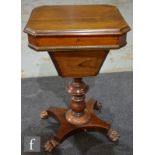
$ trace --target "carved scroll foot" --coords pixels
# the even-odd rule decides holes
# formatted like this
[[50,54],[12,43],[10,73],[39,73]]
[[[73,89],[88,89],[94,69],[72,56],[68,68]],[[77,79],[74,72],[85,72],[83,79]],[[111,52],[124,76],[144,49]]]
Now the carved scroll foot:
[[102,107],[102,103],[98,102],[97,101],[94,107],[95,110],[101,111]]
[[45,145],[44,146],[44,150],[47,152],[52,152],[59,143],[54,139],[47,141]]
[[119,135],[115,130],[111,129],[110,124],[107,122],[103,120],[102,121],[99,117],[98,118],[94,112],[94,109],[101,109],[101,104],[96,101],[97,100],[91,99],[86,103],[86,108],[91,117],[89,121],[87,123],[75,125],[67,121],[66,117],[66,113],[68,109],[53,107],[51,107],[45,111],[41,113],[41,118],[46,119],[44,118],[52,117],[58,121],[60,125],[60,126],[55,134],[54,138],[53,138],[45,143],[47,144],[44,145],[44,150],[48,152],[52,152],[56,147],[68,137],[82,131],[86,132],[87,131],[97,131],[102,133],[106,135],[110,140],[114,142],[118,140],[120,136]]
[[107,133],[108,138],[112,141],[115,142],[119,140],[120,136],[118,132],[112,129],[109,129]]
[[40,114],[40,118],[43,119],[48,119],[49,115],[47,111],[42,111]]

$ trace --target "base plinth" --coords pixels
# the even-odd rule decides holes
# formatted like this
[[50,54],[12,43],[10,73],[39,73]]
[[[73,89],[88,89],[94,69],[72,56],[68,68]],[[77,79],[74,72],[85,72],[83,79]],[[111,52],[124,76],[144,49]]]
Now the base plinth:
[[[76,133],[81,132],[94,131],[98,131],[104,133],[111,141],[115,141],[119,139],[119,134],[115,131],[110,128],[110,124],[109,123],[102,120],[96,116],[93,112],[94,109],[99,109],[98,106],[97,101],[93,99],[90,99],[86,104],[87,114],[88,114],[90,118],[87,120],[88,122],[77,124],[79,125],[74,125],[73,123],[69,123],[65,116],[66,112],[68,112],[67,114],[70,114],[70,111],[67,110],[69,109],[61,108],[51,107],[47,110],[42,112],[40,116],[43,119],[47,119],[52,116],[54,118],[59,122],[60,126],[56,133],[54,137],[48,141],[47,142],[44,146],[45,151],[51,152],[52,151],[63,141],[68,137]],[[78,121],[76,122],[75,120],[76,124]]]
[[89,119],[90,121],[91,116],[90,112],[86,109],[85,109],[83,114],[80,116],[76,116],[76,115],[71,109],[67,111],[66,114],[66,120],[70,123],[74,125],[82,125],[88,123]]

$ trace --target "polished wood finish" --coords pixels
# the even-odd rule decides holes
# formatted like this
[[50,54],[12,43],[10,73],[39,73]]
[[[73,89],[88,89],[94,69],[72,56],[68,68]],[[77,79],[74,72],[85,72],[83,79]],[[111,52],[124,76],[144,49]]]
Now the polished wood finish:
[[82,50],[62,51],[52,52],[48,52],[57,70],[59,75],[65,77],[81,77],[92,76],[96,76],[98,73],[109,51],[110,50],[99,50],[101,49],[95,50],[84,50],[80,49]]
[[29,44],[30,47],[38,51],[51,50],[73,49],[78,48],[108,48],[118,48],[124,46],[126,43],[126,34],[130,29],[129,27],[121,15],[119,11],[115,6],[107,5],[65,5],[63,6],[43,6],[33,9],[29,20],[24,30],[28,34]]
[[88,121],[89,121],[91,117],[90,114],[86,108],[85,98],[85,94],[87,93],[89,87],[83,82],[81,78],[74,78],[74,80],[68,87],[68,94],[69,92],[72,96],[72,97],[70,105],[70,109],[66,112],[66,120],[70,123],[76,125],[80,125],[88,123]]
[[52,116],[61,124],[53,139],[52,137],[44,146],[45,150],[50,152],[54,150],[60,142],[69,136],[82,131],[101,131],[111,140],[116,142],[119,138],[119,134],[115,131],[111,129],[110,124],[100,119],[93,113],[93,109],[100,110],[102,104],[93,99],[86,102],[85,100],[85,96],[88,90],[88,86],[82,81],[82,77],[93,76],[97,75],[110,50],[122,47],[126,44],[126,39],[127,33],[130,29],[118,10],[115,6],[107,5],[66,5],[62,6],[41,6],[33,9],[29,20],[24,30],[28,35],[29,48],[30,47],[37,51],[47,51],[57,70],[60,76],[73,78],[73,82],[69,84],[67,91],[72,96],[68,109],[62,108],[52,107],[42,112],[39,116],[43,119],[47,119]]
[[[52,151],[63,141],[68,137],[76,133],[81,132],[98,131],[103,133],[112,141],[117,141],[119,137],[119,134],[115,131],[110,128],[110,124],[105,121],[102,120],[95,115],[93,111],[95,108],[96,110],[98,109],[97,105],[97,101],[93,99],[90,99],[86,104],[86,108],[91,117],[90,121],[88,123],[79,125],[70,124],[65,118],[65,115],[68,109],[53,107],[51,107],[47,110],[42,113],[47,113],[46,117],[45,117],[46,119],[52,116],[54,118],[59,122],[60,126],[56,133],[55,134],[44,146],[45,151],[51,152]],[[42,114],[41,115],[42,117]]]
[[115,6],[107,5],[64,5],[60,6],[41,6],[34,9],[33,10],[30,18],[24,31],[32,35],[41,36],[64,35],[88,35],[92,34],[107,35],[111,34],[114,35],[123,34],[123,33],[128,31],[129,29],[128,25],[124,20],[119,11]]
[[51,50],[56,51],[61,50],[68,50],[85,48],[92,49],[92,48],[99,49],[97,48],[106,49],[112,49],[119,48],[125,45],[126,45],[126,34],[121,35],[123,36],[89,36],[80,36],[66,37],[68,36],[63,37],[59,36],[49,37],[35,37],[31,35],[28,35],[29,45],[29,47],[38,51],[42,51],[46,50],[51,51]]

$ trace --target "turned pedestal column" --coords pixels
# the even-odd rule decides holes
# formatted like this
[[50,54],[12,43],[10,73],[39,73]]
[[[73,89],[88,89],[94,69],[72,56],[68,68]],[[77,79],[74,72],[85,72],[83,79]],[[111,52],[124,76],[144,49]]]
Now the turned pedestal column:
[[102,65],[111,49],[116,49],[120,48],[126,44],[126,39],[127,33],[130,29],[118,10],[115,6],[107,5],[62,5],[57,6],[41,6],[33,9],[29,20],[24,30],[28,35],[28,46],[36,51],[47,51],[57,71],[59,76],[65,77],[74,79],[68,86],[67,90],[71,97],[68,108],[51,107],[41,113],[40,116],[43,119],[48,119],[49,117],[53,117],[59,122],[60,126],[54,136],[53,135],[44,146],[45,151],[51,151],[55,149],[58,144],[59,144],[69,136],[82,131],[98,131],[104,133],[110,140],[115,141],[119,140],[119,135],[116,131],[112,129],[109,123],[98,118],[93,111],[102,109],[102,104],[93,99],[86,100],[86,94],[90,88],[86,85],[82,79],[83,77],[96,76],[99,72]]
[[85,84],[82,80],[82,78],[74,78],[74,80],[68,87],[68,94],[69,92],[72,96],[72,98],[70,104],[70,108],[66,113],[66,120],[70,123],[76,125],[80,125],[88,123],[89,119],[90,121],[91,116],[90,112],[89,114],[87,107],[86,109],[85,95],[87,92],[89,88],[88,85]]

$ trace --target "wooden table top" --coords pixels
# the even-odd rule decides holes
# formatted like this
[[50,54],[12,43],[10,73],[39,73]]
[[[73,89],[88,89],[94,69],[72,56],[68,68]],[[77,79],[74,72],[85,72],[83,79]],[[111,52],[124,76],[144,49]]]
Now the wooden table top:
[[115,6],[105,5],[61,5],[57,6],[41,6],[33,9],[30,17],[26,26],[24,30],[28,35],[28,46],[37,51],[48,51],[49,54],[60,76],[67,77],[78,77],[93,76],[97,75],[110,49],[116,49],[126,45],[126,39],[127,33],[130,29],[128,25],[125,21],[121,15],[119,11]]
[[34,36],[42,36],[71,35],[108,35],[112,34],[113,35],[121,35],[124,33],[128,32],[130,29],[128,25],[121,15],[119,11],[115,6],[107,5],[61,5],[59,6],[41,6],[34,9],[33,10],[30,17],[28,22],[24,30],[27,33]]

